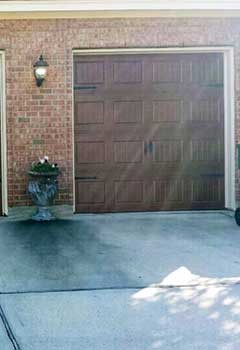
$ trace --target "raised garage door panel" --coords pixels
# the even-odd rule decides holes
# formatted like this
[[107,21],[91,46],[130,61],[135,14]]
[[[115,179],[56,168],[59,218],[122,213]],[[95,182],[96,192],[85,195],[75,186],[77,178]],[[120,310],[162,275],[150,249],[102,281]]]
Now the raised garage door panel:
[[76,210],[80,212],[102,212],[189,209],[224,208],[224,142],[223,63],[221,54],[162,54],[157,55],[81,56],[76,56],[74,61],[75,149],[76,202]]

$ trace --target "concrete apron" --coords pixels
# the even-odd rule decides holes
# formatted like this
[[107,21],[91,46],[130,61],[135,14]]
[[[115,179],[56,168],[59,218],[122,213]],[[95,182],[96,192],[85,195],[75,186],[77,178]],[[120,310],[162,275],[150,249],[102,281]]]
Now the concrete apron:
[[[26,350],[80,350],[121,350],[125,349],[140,350],[160,349],[165,350],[191,350],[195,349],[212,350],[238,350],[240,346],[240,285],[236,286],[221,286],[186,288],[167,288],[151,290],[110,290],[54,293],[28,294],[0,296],[1,303],[18,345],[17,349]],[[9,350],[8,347],[0,349]]]
[[182,267],[191,274],[197,275],[203,278],[222,279],[239,278],[240,264],[240,231],[233,218],[226,215],[217,213],[197,214],[172,214],[143,213],[139,214],[77,215],[72,219],[58,220],[54,222],[38,223],[30,220],[16,221],[2,221],[0,228],[0,292],[14,292],[113,288],[140,288],[156,283],[161,283],[163,279]]
[[[240,350],[240,232],[232,217],[217,213],[207,214],[149,214],[91,215],[75,216],[73,220],[60,220],[45,226],[28,221],[2,224],[0,230],[1,289],[0,302],[5,316],[8,321],[13,339],[17,339],[17,349],[25,350],[53,350],[57,349],[114,350],[178,349],[187,350],[193,349]],[[58,289],[75,291],[51,292]],[[3,350],[9,350],[7,342]]]

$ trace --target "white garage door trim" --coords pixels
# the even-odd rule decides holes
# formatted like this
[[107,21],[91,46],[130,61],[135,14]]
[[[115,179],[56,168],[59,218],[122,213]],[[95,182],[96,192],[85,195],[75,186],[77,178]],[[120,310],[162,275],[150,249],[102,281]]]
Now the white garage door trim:
[[5,53],[2,51],[0,51],[0,108],[1,106],[0,111],[1,133],[1,167],[2,189],[2,214],[4,215],[8,215],[8,203],[7,180],[7,148],[6,125],[6,105],[5,82]]
[[[73,55],[100,55],[139,54],[143,54],[186,53],[211,53],[215,52],[219,53],[223,53],[224,61],[224,135],[225,157],[225,208],[234,210],[236,209],[235,170],[235,103],[234,80],[234,51],[233,47],[187,47],[185,48],[135,48],[131,49],[127,48],[107,49],[81,49],[73,50]],[[73,186],[75,187],[74,170],[74,161],[73,164]],[[75,213],[75,188],[73,190],[74,196],[74,205],[73,209]],[[73,160],[74,158],[74,131],[73,133]],[[74,129],[74,107],[73,109],[72,120]]]

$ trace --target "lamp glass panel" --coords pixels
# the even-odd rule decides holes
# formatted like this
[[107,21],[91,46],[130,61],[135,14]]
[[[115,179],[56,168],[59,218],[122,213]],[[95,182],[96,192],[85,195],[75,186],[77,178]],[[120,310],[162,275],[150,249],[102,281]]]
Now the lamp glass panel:
[[37,78],[44,79],[46,77],[46,73],[47,71],[46,67],[36,67],[35,72],[36,79]]

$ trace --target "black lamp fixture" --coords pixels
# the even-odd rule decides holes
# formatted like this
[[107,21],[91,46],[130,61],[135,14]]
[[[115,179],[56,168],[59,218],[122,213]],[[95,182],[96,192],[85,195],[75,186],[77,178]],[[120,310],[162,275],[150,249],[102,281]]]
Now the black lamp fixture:
[[37,62],[33,65],[34,69],[34,74],[36,79],[36,83],[39,88],[42,84],[47,74],[47,69],[48,65],[46,61],[44,61],[43,57],[41,54]]

